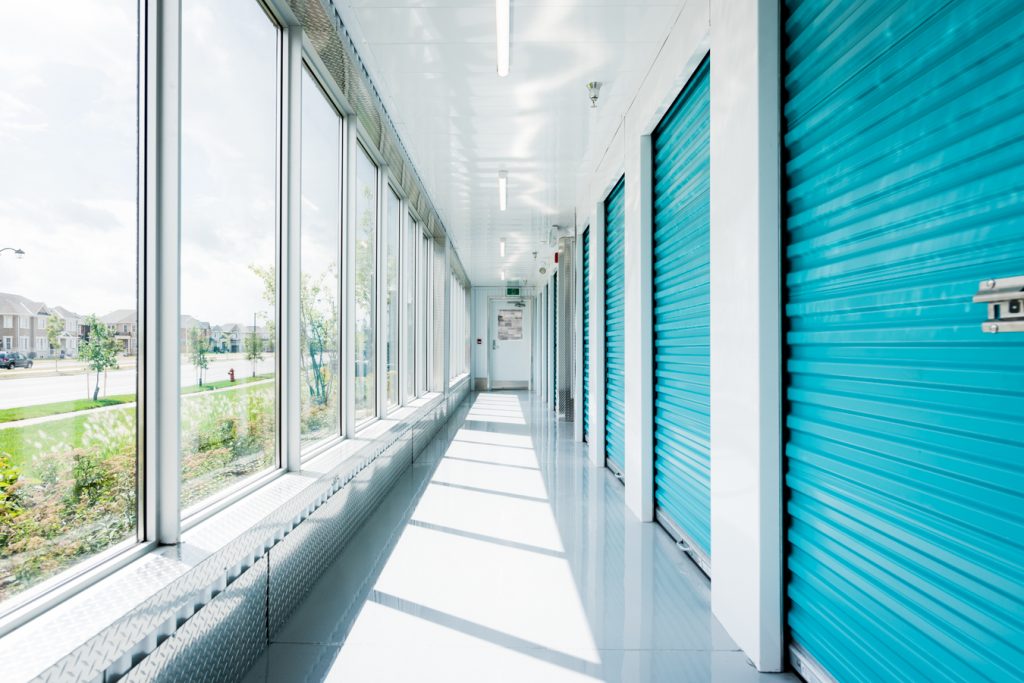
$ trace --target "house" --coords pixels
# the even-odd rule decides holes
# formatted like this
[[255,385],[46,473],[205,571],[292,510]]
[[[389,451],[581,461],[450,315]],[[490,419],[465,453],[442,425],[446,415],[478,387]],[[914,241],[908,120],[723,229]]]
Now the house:
[[138,326],[137,313],[135,309],[119,309],[100,317],[100,322],[104,323],[108,328],[121,347],[121,351],[126,355],[138,355]]
[[210,323],[199,320],[190,315],[184,314],[180,315],[179,332],[179,342],[182,353],[187,353],[190,348],[190,331],[193,329],[199,329],[205,331],[206,338],[210,339],[212,327]]
[[47,335],[47,322],[50,313],[44,303],[31,300],[21,295],[0,292],[0,351],[18,351],[27,355],[32,354],[36,357],[47,357],[51,354]]
[[73,312],[61,306],[56,306],[50,309],[50,313],[60,318],[64,322],[64,326],[63,330],[59,336],[59,345],[57,349],[58,352],[63,352],[64,356],[71,357],[77,357],[79,342],[83,335],[82,324],[83,316]]

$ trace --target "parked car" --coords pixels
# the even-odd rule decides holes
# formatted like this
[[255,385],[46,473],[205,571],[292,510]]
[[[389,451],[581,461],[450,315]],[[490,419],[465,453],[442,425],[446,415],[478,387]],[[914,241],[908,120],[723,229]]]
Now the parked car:
[[31,368],[33,365],[33,360],[22,353],[16,352],[0,352],[0,366],[9,370],[18,367]]

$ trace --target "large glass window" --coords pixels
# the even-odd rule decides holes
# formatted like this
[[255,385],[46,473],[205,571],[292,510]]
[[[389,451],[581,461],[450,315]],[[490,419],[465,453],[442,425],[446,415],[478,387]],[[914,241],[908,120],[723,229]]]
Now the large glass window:
[[340,289],[339,270],[341,222],[341,118],[309,72],[304,69],[302,82],[301,167],[301,218],[300,361],[302,384],[300,391],[301,441],[307,443],[340,434],[340,407],[339,349],[340,335],[338,302]]
[[279,29],[255,0],[182,0],[182,30],[181,293],[181,507],[193,506],[247,477],[276,465],[276,379],[275,375],[277,287],[277,152],[279,141]]
[[399,321],[400,306],[399,291],[399,256],[401,229],[401,202],[396,193],[389,187],[388,192],[385,263],[386,281],[385,320],[386,325],[385,336],[386,390],[387,404],[390,409],[400,404],[399,390],[399,336],[400,332]]
[[419,243],[419,228],[412,215],[408,213],[402,247],[402,255],[403,263],[401,276],[402,282],[404,306],[404,332],[402,342],[402,352],[404,360],[403,375],[404,399],[408,401],[416,396],[416,309],[415,305],[416,287],[416,253]]
[[432,281],[430,276],[432,251],[430,239],[424,233],[419,240],[417,275],[418,279],[417,284],[417,395],[423,395],[429,391],[429,379],[428,370],[430,363],[430,309],[432,301],[430,294]]
[[0,384],[0,587],[0,602],[24,593],[55,574],[120,543],[137,539],[137,469],[136,370],[137,352],[138,17],[136,0],[55,0],[51,2],[4,3],[0,35],[0,285],[0,363],[4,376]]
[[378,219],[377,168],[361,145],[356,145],[355,164],[355,210],[356,222],[354,238],[355,247],[354,368],[354,387],[355,419],[357,423],[376,417],[376,349],[375,345],[376,303],[376,238]]

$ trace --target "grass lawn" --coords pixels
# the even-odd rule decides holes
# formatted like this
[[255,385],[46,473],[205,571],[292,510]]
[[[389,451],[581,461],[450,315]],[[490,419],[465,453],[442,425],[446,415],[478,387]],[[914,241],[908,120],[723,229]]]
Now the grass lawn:
[[[97,408],[134,402],[136,398],[134,394],[126,394],[106,397],[96,400],[86,399],[67,401],[4,409],[0,409],[0,423],[83,411]],[[253,377],[240,378],[234,382],[227,380],[208,383],[201,386],[192,386],[183,388],[182,395],[225,388],[234,385],[240,385],[272,378],[273,374],[266,374]],[[2,444],[2,436],[0,436],[0,444]]]
[[[0,452],[11,454],[13,463],[22,469],[27,475],[32,476],[32,462],[38,455],[52,453],[63,444],[73,449],[80,445],[88,422],[94,416],[87,412],[33,425],[0,429]],[[50,406],[71,406],[83,404],[93,404],[81,407],[46,413],[42,412],[31,416],[59,414],[63,412],[84,411],[96,407],[134,402],[134,395],[109,397],[96,402],[88,401],[74,401],[36,406],[32,408],[46,408]],[[184,388],[182,394],[190,394],[212,391],[234,385],[241,385],[268,380],[272,375],[261,375],[240,379],[233,383],[226,381]],[[135,407],[126,407],[134,418]],[[226,395],[235,395],[233,391]]]
[[195,385],[183,388],[182,395],[206,391],[210,391],[253,382],[264,381],[273,377],[273,374],[261,374],[254,377],[247,377],[239,378],[232,382],[229,380],[223,380],[205,383],[201,386]]
[[73,447],[81,442],[89,414],[84,414],[30,426],[0,430],[0,451],[11,454],[13,463],[30,475],[32,469],[31,464],[34,458],[41,453],[52,452],[56,444],[68,444]]
[[4,409],[0,410],[0,423],[68,413],[133,402],[135,398],[134,394],[113,395],[94,401],[90,399],[75,400]]

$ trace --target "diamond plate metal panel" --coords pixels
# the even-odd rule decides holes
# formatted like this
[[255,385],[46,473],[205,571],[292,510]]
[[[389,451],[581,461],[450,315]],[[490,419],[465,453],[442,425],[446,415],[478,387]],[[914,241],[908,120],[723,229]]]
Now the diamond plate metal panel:
[[248,671],[267,645],[266,616],[266,590],[268,575],[267,557],[263,557],[252,567],[189,619],[124,677],[118,680],[128,683],[188,681],[198,683],[208,682],[212,683],[239,679]]

